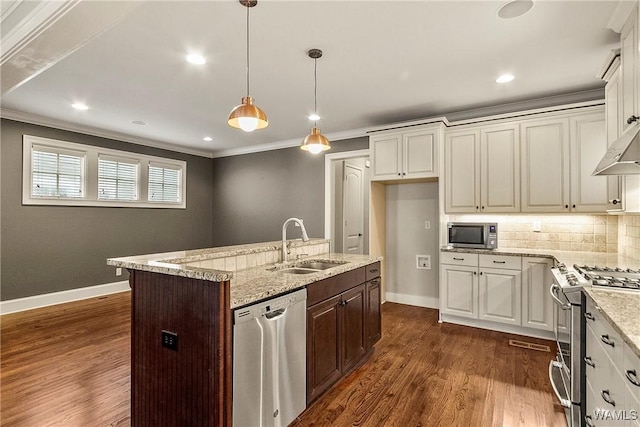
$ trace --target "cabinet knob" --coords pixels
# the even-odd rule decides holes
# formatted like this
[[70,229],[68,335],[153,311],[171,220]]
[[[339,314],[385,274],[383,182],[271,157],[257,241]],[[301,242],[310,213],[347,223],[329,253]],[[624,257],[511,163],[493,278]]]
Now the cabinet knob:
[[620,200],[618,199],[614,199],[610,200],[610,204],[611,203],[614,205],[618,204],[619,202],[620,204]]
[[398,173],[398,176],[401,176],[401,173]]
[[476,206],[476,210],[479,210],[479,206]]
[[483,206],[481,206],[481,209],[483,210],[486,208]]
[[601,340],[603,343],[612,347],[615,347],[615,343],[612,341],[611,340],[608,334],[604,334],[606,335],[601,335]]
[[627,120],[627,124],[631,124],[639,120],[640,118],[640,116],[631,115]]
[[625,375],[628,381],[634,385],[640,387],[640,380],[639,380],[635,369],[630,369],[632,370],[626,370]]
[[595,364],[592,360],[591,357],[587,356],[583,359],[585,363],[585,364],[595,368]]
[[568,209],[569,207],[569,205],[565,205],[565,208]]
[[576,205],[574,204],[573,203],[572,208],[576,208]]
[[601,396],[605,402],[615,407],[615,401],[611,398],[610,391],[608,390],[602,390],[601,392]]
[[594,321],[595,319],[595,318],[591,312],[586,312],[585,311],[584,316],[586,319]]

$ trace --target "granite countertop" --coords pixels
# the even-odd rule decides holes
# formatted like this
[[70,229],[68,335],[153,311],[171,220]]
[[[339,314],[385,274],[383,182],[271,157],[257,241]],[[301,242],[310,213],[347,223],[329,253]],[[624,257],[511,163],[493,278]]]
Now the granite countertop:
[[619,290],[614,290],[593,287],[591,288],[583,288],[585,293],[592,298],[599,310],[634,353],[640,358],[640,292]]
[[[317,281],[379,261],[382,257],[336,253],[324,253],[302,257],[285,263],[271,263],[234,271],[212,268],[214,259],[227,256],[233,256],[279,250],[281,246],[280,241],[263,243],[184,251],[161,253],[108,259],[107,264],[116,267],[160,273],[215,282],[230,281],[230,304],[233,309],[298,289]],[[284,268],[293,267],[312,259],[338,263],[336,267],[308,274],[290,274],[282,272]],[[303,244],[294,240],[289,247],[303,246]],[[310,239],[316,243],[329,242],[324,239]]]
[[640,267],[640,261],[615,253],[591,252],[563,251],[540,249],[513,248],[485,249],[455,248],[446,246],[441,248],[441,252],[477,253],[477,254],[500,255],[538,257],[544,257],[553,259],[557,262],[561,262],[569,266],[576,264],[581,265],[594,265],[611,267],[630,268],[636,269]]
[[[248,269],[237,271],[231,282],[231,309],[236,308],[298,289],[318,281],[383,260],[382,257],[373,257],[366,255],[358,255],[338,253],[327,253],[303,258],[283,264],[278,264],[277,271],[269,271],[274,265],[264,265]],[[306,274],[290,274],[282,272],[282,268],[302,264],[305,260],[312,259],[333,262],[344,262],[344,264],[314,273]]]

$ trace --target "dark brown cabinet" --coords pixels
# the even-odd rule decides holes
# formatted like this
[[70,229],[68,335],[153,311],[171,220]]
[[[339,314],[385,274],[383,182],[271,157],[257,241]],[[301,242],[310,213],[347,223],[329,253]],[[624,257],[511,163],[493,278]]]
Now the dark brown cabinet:
[[[365,281],[370,274],[379,274],[379,262],[369,266],[350,271],[309,285],[307,289],[308,293],[307,326],[307,401],[310,403],[341,378],[360,364],[380,338],[380,278]],[[369,267],[374,267],[375,273],[369,273]]]

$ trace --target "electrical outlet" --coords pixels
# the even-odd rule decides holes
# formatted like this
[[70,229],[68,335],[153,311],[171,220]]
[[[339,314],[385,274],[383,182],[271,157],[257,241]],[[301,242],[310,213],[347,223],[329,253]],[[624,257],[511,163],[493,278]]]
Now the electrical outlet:
[[431,229],[431,222],[427,220],[427,221],[424,222],[425,228],[426,229]]
[[430,255],[416,255],[416,268],[419,269],[431,269],[431,259]]
[[122,274],[122,269],[121,267],[117,267],[115,271],[115,275],[117,276],[121,276]]
[[162,330],[162,346],[169,349],[176,351],[177,351],[178,347],[178,336],[176,333],[164,330]]
[[541,221],[539,220],[534,220],[533,223],[533,232],[541,232]]

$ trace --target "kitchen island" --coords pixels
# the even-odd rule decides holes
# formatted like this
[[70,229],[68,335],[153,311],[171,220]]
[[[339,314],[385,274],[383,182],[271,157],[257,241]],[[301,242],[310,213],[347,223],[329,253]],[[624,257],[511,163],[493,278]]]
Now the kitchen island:
[[[175,426],[189,425],[208,426],[232,426],[232,310],[316,284],[315,289],[325,283],[332,284],[332,278],[353,277],[356,271],[363,271],[356,276],[365,277],[365,266],[376,264],[382,258],[359,255],[329,253],[329,240],[312,239],[307,242],[296,240],[288,242],[291,261],[280,263],[281,242],[272,242],[108,259],[108,265],[129,269],[132,292],[132,347],[131,396],[132,426],[152,425]],[[311,260],[330,264],[331,268],[306,274],[290,274],[284,271]]]

